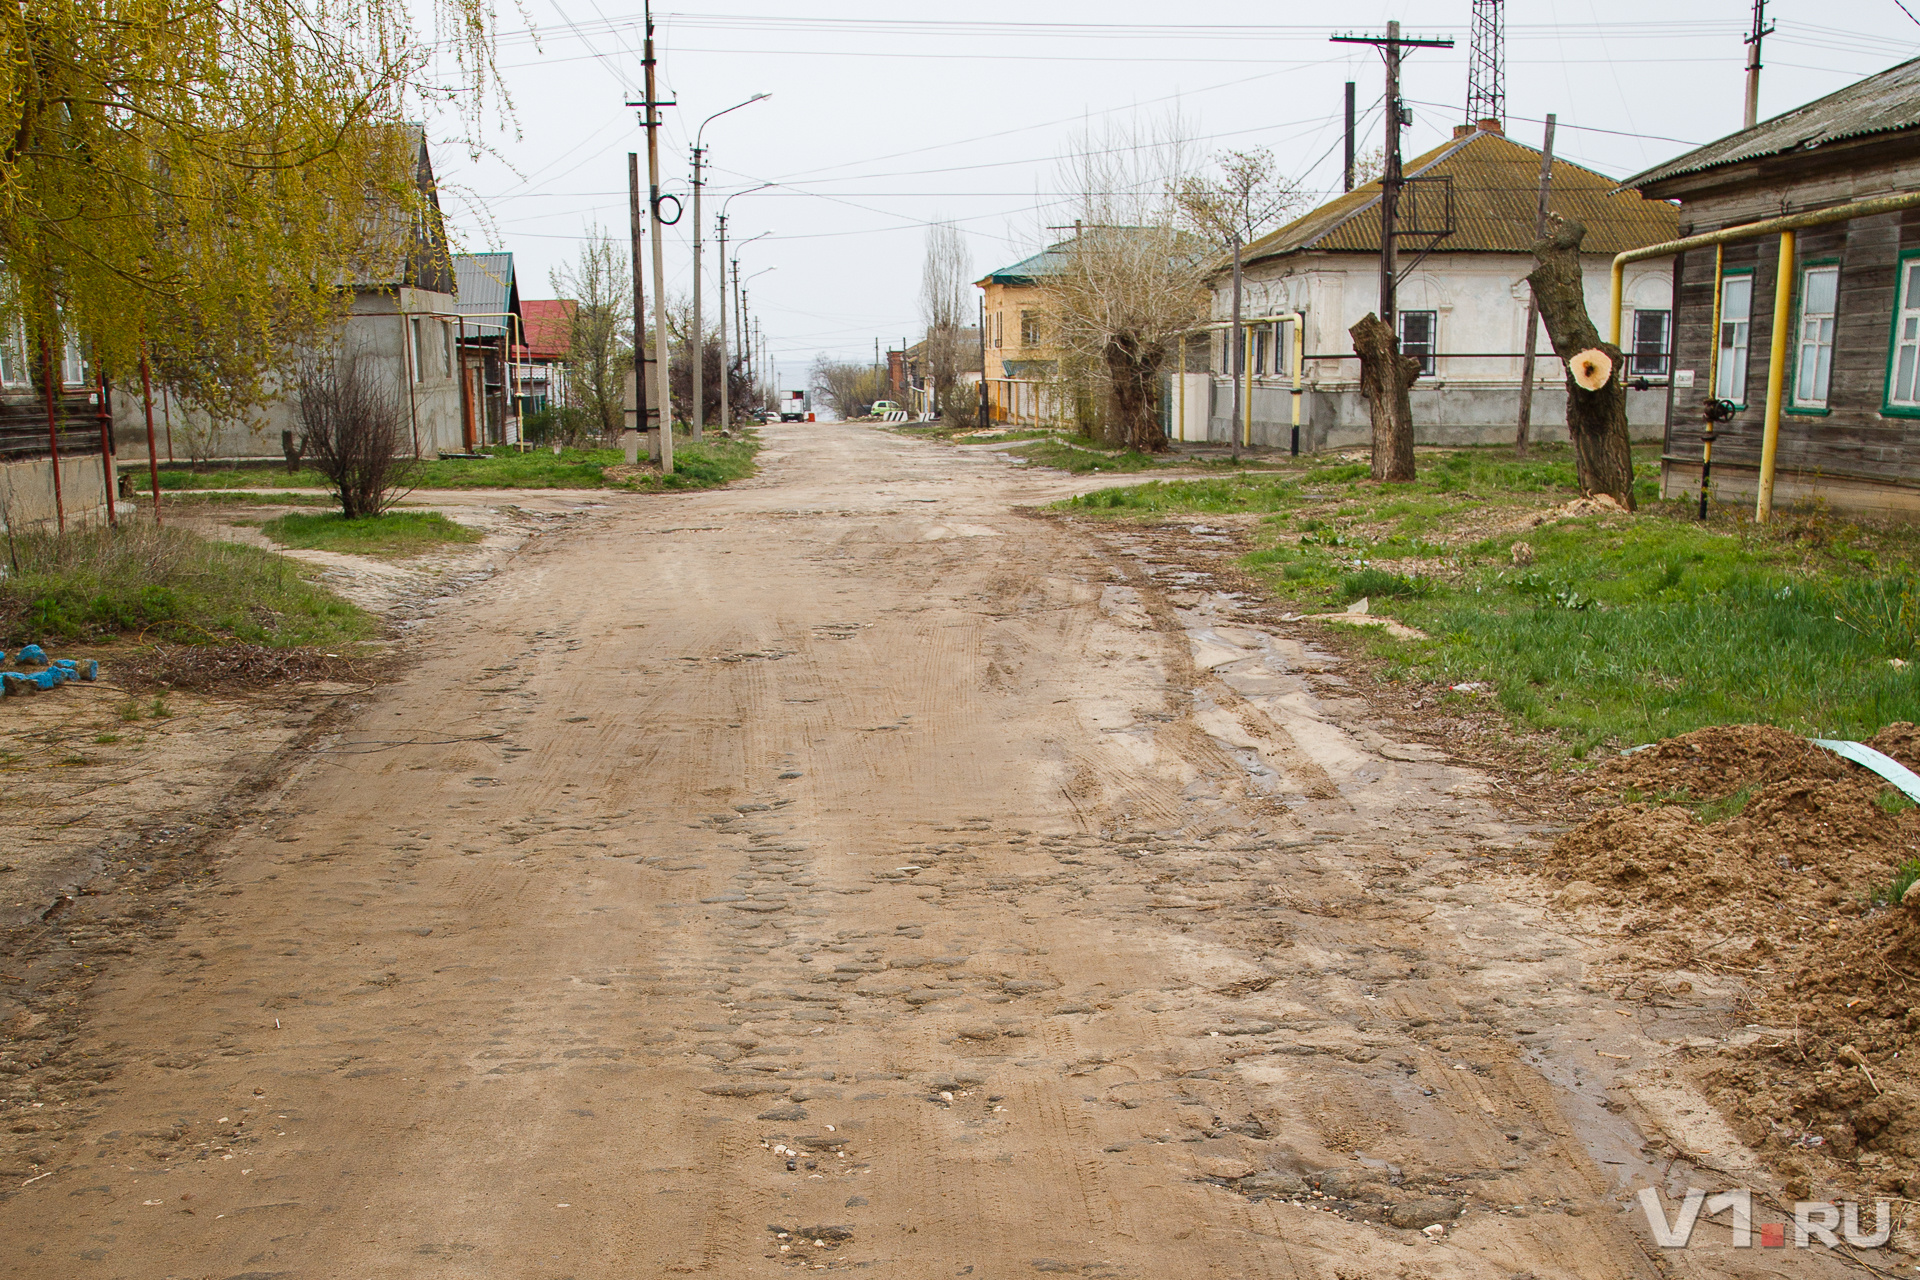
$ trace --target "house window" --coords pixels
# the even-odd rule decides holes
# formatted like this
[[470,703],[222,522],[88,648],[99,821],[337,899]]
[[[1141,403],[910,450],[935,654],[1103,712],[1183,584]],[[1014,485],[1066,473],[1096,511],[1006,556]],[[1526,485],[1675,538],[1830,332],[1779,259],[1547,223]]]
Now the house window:
[[1714,396],[1744,406],[1749,349],[1753,278],[1751,273],[1724,276],[1721,283],[1720,326]]
[[1629,371],[1635,376],[1662,377],[1668,374],[1670,321],[1671,313],[1665,310],[1636,310],[1634,314],[1632,351]]
[[77,338],[70,338],[66,343],[62,354],[61,373],[63,384],[70,386],[84,385],[87,379],[84,358]]
[[1041,344],[1040,321],[1038,314],[1030,310],[1023,310],[1020,314],[1020,340],[1022,346],[1037,346]]
[[409,363],[413,382],[417,384],[423,381],[424,366],[422,353],[423,341],[423,321],[417,316],[409,319]]
[[1909,257],[1902,262],[1895,320],[1894,347],[1887,400],[1890,405],[1920,410],[1920,257]]
[[1793,397],[1792,403],[1797,407],[1819,409],[1827,408],[1832,364],[1839,267],[1835,265],[1812,265],[1803,270],[1801,280],[1801,298]]
[[1437,343],[1437,311],[1404,311],[1399,314],[1400,350],[1402,355],[1414,357],[1420,361],[1420,374],[1430,376],[1436,371],[1435,350]]
[[442,320],[439,325],[441,340],[443,374],[450,379],[453,375],[454,340],[452,322]]
[[26,347],[22,330],[16,327],[0,341],[0,385],[13,386],[31,385],[31,377],[25,355]]
[[1269,328],[1265,326],[1256,326],[1251,331],[1250,372],[1255,375],[1265,375],[1266,365],[1269,343]]

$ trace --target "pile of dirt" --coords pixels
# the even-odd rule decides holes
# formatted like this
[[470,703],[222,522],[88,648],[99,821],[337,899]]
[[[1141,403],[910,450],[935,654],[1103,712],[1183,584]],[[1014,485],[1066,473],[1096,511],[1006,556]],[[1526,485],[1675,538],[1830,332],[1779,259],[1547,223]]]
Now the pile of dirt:
[[[1908,1009],[1920,992],[1920,889],[1897,907],[1879,906],[1899,865],[1920,855],[1920,813],[1872,773],[1785,731],[1761,725],[1701,730],[1608,763],[1594,777],[1590,797],[1651,796],[1602,811],[1559,839],[1539,866],[1557,885],[1556,902],[1567,909],[1597,903],[1618,909],[1640,966],[1710,970],[1746,983],[1752,1007],[1744,1020],[1773,1032],[1734,1040],[1697,1063],[1699,1079],[1745,1141],[1772,1163],[1790,1191],[1837,1186],[1920,1198],[1920,1076],[1913,1073],[1920,1015]],[[1887,727],[1868,744],[1911,767],[1920,766],[1920,730],[1904,723]]]
[[1900,907],[1879,910],[1815,939],[1797,958],[1788,977],[1768,992],[1758,1011],[1776,1032],[1703,1062],[1701,1080],[1743,1139],[1784,1173],[1790,1195],[1837,1183],[1851,1189],[1920,1199],[1920,1075],[1914,1055],[1920,1036],[1920,1011],[1912,1007],[1920,993],[1920,891]]
[[116,684],[132,690],[153,689],[215,693],[264,688],[289,683],[321,681],[344,683],[367,683],[378,678],[379,660],[346,656],[309,646],[272,647],[241,643],[212,645],[158,645],[136,651],[113,661],[112,675]]
[[[1856,767],[1802,736],[1766,725],[1715,726],[1669,739],[1611,760],[1593,772],[1586,785],[1590,798],[1603,800],[1612,795],[1664,797],[1679,794],[1696,799],[1719,799],[1743,789],[1786,779],[1847,778],[1865,775]],[[1917,734],[1912,725],[1900,724],[1885,729],[1872,745],[1904,762],[1912,763],[1882,739],[1895,740],[1912,755]]]

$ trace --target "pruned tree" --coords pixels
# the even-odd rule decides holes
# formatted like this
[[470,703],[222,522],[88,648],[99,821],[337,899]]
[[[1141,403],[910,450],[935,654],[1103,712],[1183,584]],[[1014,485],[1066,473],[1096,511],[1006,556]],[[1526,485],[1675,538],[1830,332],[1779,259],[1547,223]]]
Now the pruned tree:
[[1205,278],[1211,259],[1207,239],[1190,229],[1176,196],[1189,174],[1186,145],[1176,121],[1171,121],[1155,136],[1114,126],[1101,135],[1085,134],[1060,166],[1061,185],[1077,216],[1077,233],[1062,254],[1062,265],[1040,282],[1056,316],[1065,385],[1061,389],[1069,404],[1104,403],[1099,429],[1106,442],[1151,452],[1167,448],[1159,412],[1159,377],[1182,335],[1204,322],[1207,297]]
[[921,314],[926,327],[926,354],[933,387],[935,413],[954,419],[970,418],[973,407],[956,394],[958,373],[969,364],[964,349],[968,318],[973,315],[970,258],[964,239],[953,224],[937,222],[927,228],[921,292]]
[[1348,330],[1361,364],[1361,391],[1369,406],[1372,430],[1371,477],[1382,482],[1409,482],[1415,479],[1414,437],[1409,387],[1421,374],[1421,361],[1400,353],[1397,334],[1372,311]]
[[1533,247],[1538,264],[1527,278],[1556,354],[1567,366],[1567,423],[1575,452],[1577,483],[1584,494],[1608,494],[1626,510],[1634,510],[1632,461],[1622,349],[1603,340],[1587,309],[1579,248],[1587,230],[1580,221],[1549,213],[1547,235]]
[[[417,7],[384,0],[224,0],[217,4],[102,5],[89,0],[31,0],[0,19],[0,176],[0,321],[22,321],[32,341],[65,332],[79,336],[95,366],[116,377],[138,368],[143,348],[172,355],[182,391],[223,419],[272,397],[294,351],[330,331],[353,301],[343,279],[388,279],[439,207],[415,178],[424,101],[448,102],[472,123],[493,75],[493,10],[484,0],[431,0]],[[415,32],[415,14],[433,14],[435,40]]]
[[590,228],[573,262],[553,269],[549,279],[557,295],[576,302],[568,327],[573,374],[569,381],[569,395],[577,406],[589,412],[603,438],[616,439],[624,425],[626,379],[632,368],[632,278],[626,246],[596,226]]
[[311,357],[301,364],[295,382],[299,420],[307,454],[334,491],[348,520],[379,514],[395,502],[417,462],[411,455],[407,418],[396,381],[367,352],[358,349]]
[[1262,147],[1247,151],[1226,150],[1214,156],[1214,173],[1184,175],[1176,183],[1172,193],[1176,205],[1194,230],[1223,246],[1236,236],[1246,246],[1271,229],[1302,203],[1303,197],[1281,171],[1272,151]]

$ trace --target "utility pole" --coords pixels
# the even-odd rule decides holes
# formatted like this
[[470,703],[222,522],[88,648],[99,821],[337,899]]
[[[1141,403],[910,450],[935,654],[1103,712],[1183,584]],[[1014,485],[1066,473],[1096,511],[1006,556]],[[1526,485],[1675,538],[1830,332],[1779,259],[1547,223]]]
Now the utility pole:
[[[704,237],[701,207],[704,127],[719,117],[771,96],[761,93],[707,117],[697,131],[692,153],[694,235],[693,240],[693,321],[691,373],[692,397],[692,440],[703,439],[704,407],[704,326],[702,305],[703,271],[702,261]],[[725,294],[724,204],[721,218],[722,306],[722,322],[724,331]],[[724,338],[723,331],[721,376],[722,388],[722,426],[726,426]]]
[[[1524,458],[1529,450],[1530,419],[1535,373],[1535,351],[1539,322],[1538,301],[1530,289],[1526,322],[1518,421],[1515,445],[1516,455]],[[1556,115],[1549,112],[1546,119],[1536,217],[1536,240],[1544,238],[1548,214]]]
[[1746,69],[1747,73],[1744,115],[1744,128],[1753,128],[1758,119],[1760,73],[1762,68],[1761,53],[1763,38],[1776,29],[1765,21],[1765,0],[1754,0],[1752,30],[1742,39],[1751,49]]
[[1355,82],[1349,81],[1345,85],[1344,177],[1343,191],[1351,192],[1355,184],[1356,105]]
[[633,276],[633,346],[635,403],[634,436],[622,434],[628,464],[637,463],[639,440],[650,429],[646,372],[644,306],[641,201],[639,186],[637,153],[629,153],[630,251]]
[[1237,229],[1230,233],[1232,260],[1232,310],[1230,335],[1231,351],[1225,363],[1232,382],[1231,410],[1228,424],[1232,445],[1231,456],[1237,463],[1241,455],[1242,378],[1244,354],[1244,341],[1242,323],[1242,292],[1241,247]]
[[739,358],[744,374],[749,367],[746,326],[740,281],[740,270],[738,256],[731,259],[733,282],[736,331],[740,352]]
[[[643,102],[626,105],[644,107],[642,122],[646,131],[649,175],[650,241],[654,287],[655,396],[658,407],[661,473],[674,473],[670,380],[670,364],[664,298],[664,266],[658,135],[661,124],[657,108],[676,104],[656,99],[656,60],[649,0],[643,9],[645,29],[643,55],[645,97]],[[642,340],[636,331],[636,345]]]
[[1400,129],[1411,122],[1411,115],[1400,97],[1400,63],[1404,48],[1453,48],[1452,39],[1401,38],[1399,21],[1390,21],[1385,37],[1345,35],[1333,37],[1331,42],[1373,45],[1382,50],[1386,66],[1385,119],[1385,153],[1381,185],[1381,246],[1379,318],[1397,336],[1396,309],[1396,215],[1400,191],[1403,185],[1400,144]]
[[726,240],[727,216],[724,210],[717,218],[718,233],[720,297],[719,320],[720,392],[720,428],[725,432],[731,427],[730,401],[730,373],[727,354],[728,304]]

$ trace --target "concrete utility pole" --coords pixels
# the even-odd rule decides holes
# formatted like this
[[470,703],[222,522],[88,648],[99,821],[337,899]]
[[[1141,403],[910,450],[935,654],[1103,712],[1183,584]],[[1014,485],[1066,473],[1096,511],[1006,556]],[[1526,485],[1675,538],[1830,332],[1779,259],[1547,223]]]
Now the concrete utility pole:
[[[1529,287],[1529,293],[1523,352],[1523,366],[1515,447],[1517,456],[1526,457],[1529,448],[1530,419],[1535,373],[1535,352],[1539,320],[1538,301]],[[1536,217],[1536,240],[1544,238],[1548,214],[1556,115],[1550,112],[1546,118]]]
[[[644,108],[642,121],[647,137],[651,221],[650,242],[654,283],[654,337],[661,473],[672,474],[674,468],[670,387],[670,364],[664,298],[664,264],[658,135],[661,122],[657,108],[676,104],[656,99],[656,60],[649,2],[644,8],[645,31],[643,57],[645,95],[643,102],[627,104]],[[637,346],[643,339],[638,330],[635,336]],[[675,223],[679,217],[678,201],[674,201],[676,208]]]
[[1399,130],[1411,122],[1411,115],[1400,97],[1400,62],[1404,48],[1453,48],[1452,39],[1401,38],[1399,21],[1390,21],[1385,37],[1335,36],[1331,42],[1366,44],[1382,49],[1386,67],[1384,164],[1381,179],[1381,246],[1379,318],[1397,336],[1396,311],[1396,215],[1400,191],[1403,185]]
[[[704,411],[704,334],[702,304],[703,269],[702,256],[704,237],[701,207],[704,127],[718,117],[772,96],[766,93],[761,93],[707,117],[700,126],[692,152],[692,181],[694,226],[693,249],[693,307],[691,379],[692,391],[692,440],[703,439]],[[726,423],[724,403],[726,374],[723,349],[721,374],[722,388],[722,426]],[[723,212],[721,258],[724,278],[724,216]],[[722,309],[724,326],[724,296]]]
[[1753,128],[1758,119],[1760,72],[1762,68],[1761,53],[1763,38],[1776,29],[1765,21],[1765,0],[1754,0],[1752,30],[1742,39],[1751,49],[1746,69],[1747,73],[1744,112],[1744,128]]

